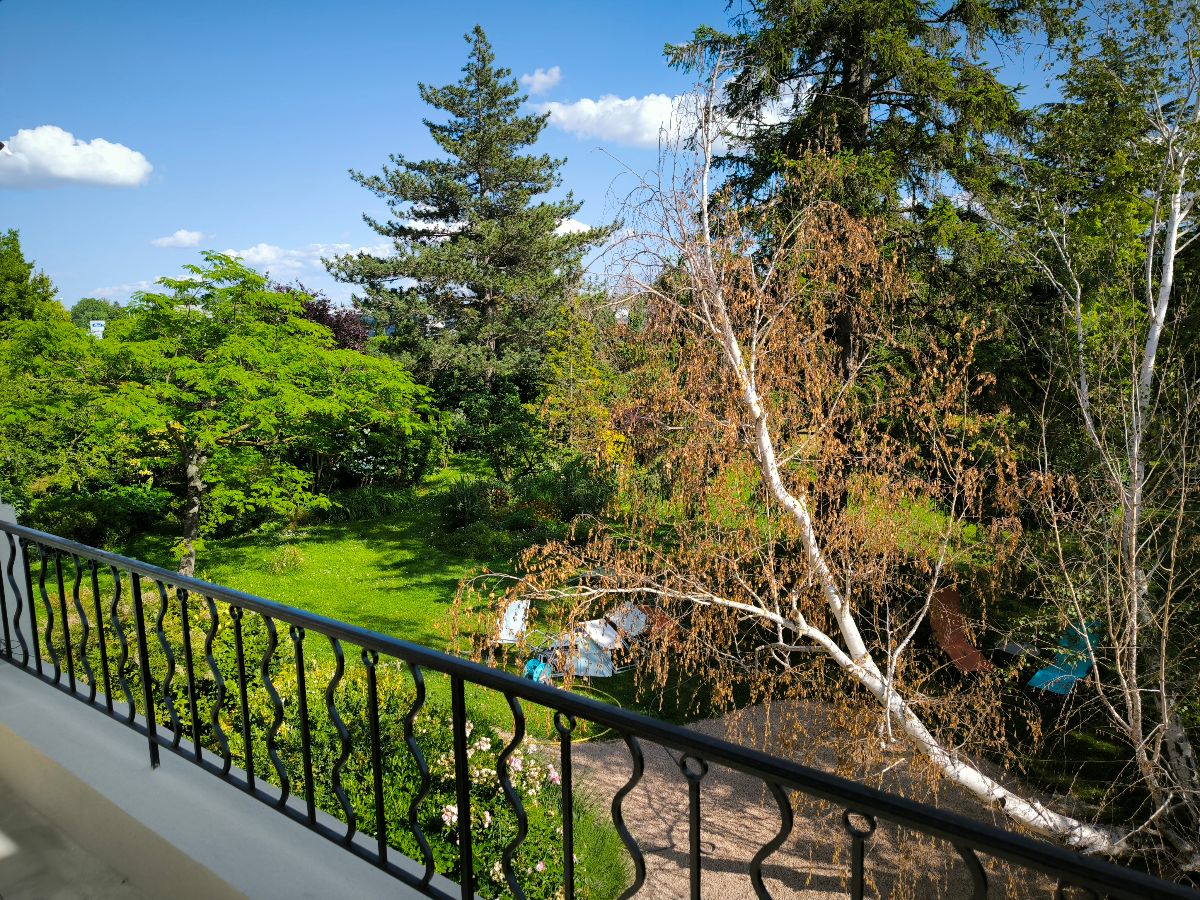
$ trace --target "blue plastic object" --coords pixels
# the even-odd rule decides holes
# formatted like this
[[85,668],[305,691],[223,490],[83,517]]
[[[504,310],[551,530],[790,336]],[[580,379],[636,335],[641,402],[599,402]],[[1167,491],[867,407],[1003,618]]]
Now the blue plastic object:
[[544,682],[548,683],[550,680],[550,667],[548,663],[536,658],[531,658],[526,663],[523,670],[523,677],[536,682]]
[[1059,641],[1059,649],[1052,664],[1037,671],[1028,682],[1028,686],[1064,696],[1069,694],[1077,682],[1086,677],[1092,668],[1092,656],[1098,637],[1098,623],[1089,623],[1085,632],[1079,625],[1071,625]]

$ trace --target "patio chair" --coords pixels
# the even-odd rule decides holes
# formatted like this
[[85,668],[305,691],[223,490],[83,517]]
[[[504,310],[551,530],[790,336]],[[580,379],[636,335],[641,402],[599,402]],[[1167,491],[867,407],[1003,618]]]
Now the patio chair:
[[534,658],[550,666],[551,677],[564,677],[568,672],[577,677],[593,678],[614,676],[633,669],[638,663],[632,656],[638,639],[647,630],[649,619],[645,612],[631,603],[627,603],[600,618],[577,623],[553,641],[539,648]]
[[529,599],[517,599],[508,604],[499,622],[498,632],[494,643],[498,645],[514,645],[523,639],[526,630],[530,603]]

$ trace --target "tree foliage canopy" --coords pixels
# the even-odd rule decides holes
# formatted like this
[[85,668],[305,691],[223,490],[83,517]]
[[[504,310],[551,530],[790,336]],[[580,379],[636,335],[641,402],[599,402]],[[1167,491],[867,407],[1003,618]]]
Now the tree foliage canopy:
[[363,287],[360,306],[389,337],[386,347],[406,361],[419,379],[433,387],[444,406],[458,408],[477,430],[533,427],[530,415],[511,417],[539,395],[548,334],[560,305],[580,283],[583,252],[607,235],[607,229],[574,230],[562,228],[581,207],[569,192],[560,200],[547,198],[560,186],[562,160],[528,152],[546,125],[547,116],[519,112],[524,99],[509,69],[498,67],[490,44],[481,27],[466,36],[471,49],[460,82],[440,87],[419,84],[422,100],[449,117],[444,121],[424,120],[443,157],[416,161],[396,153],[378,176],[352,172],[355,181],[386,202],[392,217],[383,222],[367,214],[366,222],[395,246],[393,256],[347,255],[327,262],[334,277]]

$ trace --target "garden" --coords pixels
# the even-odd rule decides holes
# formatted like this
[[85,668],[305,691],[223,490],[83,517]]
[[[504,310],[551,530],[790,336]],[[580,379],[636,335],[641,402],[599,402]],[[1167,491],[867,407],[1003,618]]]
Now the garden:
[[[563,161],[534,151],[551,115],[534,109],[480,26],[468,33],[462,80],[419,89],[435,159],[392,155],[378,174],[350,173],[391,218],[365,218],[390,249],[334,254],[323,265],[355,294],[349,307],[258,271],[237,255],[208,251],[123,304],[81,297],[70,314],[49,277],[26,258],[16,229],[0,234],[0,492],[25,524],[403,640],[485,662],[676,723],[716,729],[775,754],[1194,885],[1200,877],[1200,597],[1196,594],[1200,320],[1191,299],[1200,273],[1200,14],[1193,4],[1116,2],[1092,16],[1069,4],[950,4],[935,17],[904,3],[762,3],[665,51],[668,64],[697,78],[696,91],[675,105],[683,130],[660,135],[661,170],[634,178],[618,222],[579,228]],[[120,628],[106,638],[133,697],[145,688],[172,729],[283,790],[311,753],[316,806],[371,833],[380,797],[396,849],[418,859],[428,848],[440,873],[459,876],[448,680],[340,654],[255,616],[235,620],[162,597],[148,682],[129,657],[130,600],[103,574],[96,586]],[[484,896],[505,896],[501,859],[520,830],[496,769],[507,772],[530,820],[513,865],[529,897],[554,897],[563,876],[561,794],[550,711],[526,709],[527,742],[505,749],[519,727],[502,695],[468,690],[474,869]],[[606,806],[614,786],[593,770],[575,809],[581,897],[615,898],[632,875]],[[1050,101],[1033,103],[974,52],[991,41],[1019,55],[1035,32],[1057,72]],[[212,665],[195,669],[202,727],[176,722],[184,693],[170,648],[259,671],[240,707]],[[372,677],[381,697],[382,781],[368,755]],[[919,884],[926,857],[896,852],[894,878]],[[68,652],[66,599],[49,644]],[[609,735],[583,725],[576,736],[593,750]],[[430,768],[425,784],[410,736]]]

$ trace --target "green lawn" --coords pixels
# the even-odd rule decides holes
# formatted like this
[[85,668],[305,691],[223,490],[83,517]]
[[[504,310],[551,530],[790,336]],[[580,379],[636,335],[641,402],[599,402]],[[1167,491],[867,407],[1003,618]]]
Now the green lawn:
[[[434,496],[439,487],[461,475],[462,467],[441,470],[413,492],[411,507],[395,515],[364,521],[327,523],[206,541],[198,557],[197,576],[210,581],[416,643],[440,649],[448,646],[448,616],[460,579],[493,560],[478,559],[452,549],[435,539],[439,527]],[[147,536],[128,548],[129,555],[174,569],[170,538]]]
[[[367,521],[326,523],[207,541],[198,556],[197,577],[435,649],[450,650],[452,604],[460,580],[484,566],[503,567],[507,559],[480,559],[439,538],[436,493],[449,482],[475,470],[475,460],[459,458],[452,467],[433,474],[413,493],[411,506],[400,513]],[[594,688],[578,682],[573,689],[603,700],[672,720],[683,721],[688,702],[678,702],[674,695],[636,697],[632,673],[596,682]],[[511,729],[511,715],[502,695],[468,686],[468,701],[474,717],[488,719],[503,729]],[[172,569],[175,563],[169,536],[147,536],[124,549],[128,555]],[[554,736],[550,711],[531,707],[527,711],[530,735],[546,738]],[[448,679],[431,676],[428,681],[430,701],[448,700]],[[305,641],[311,658],[329,657],[326,641]],[[514,671],[521,660],[509,660]],[[285,638],[279,652],[288,652]],[[290,563],[279,566],[285,555]]]

